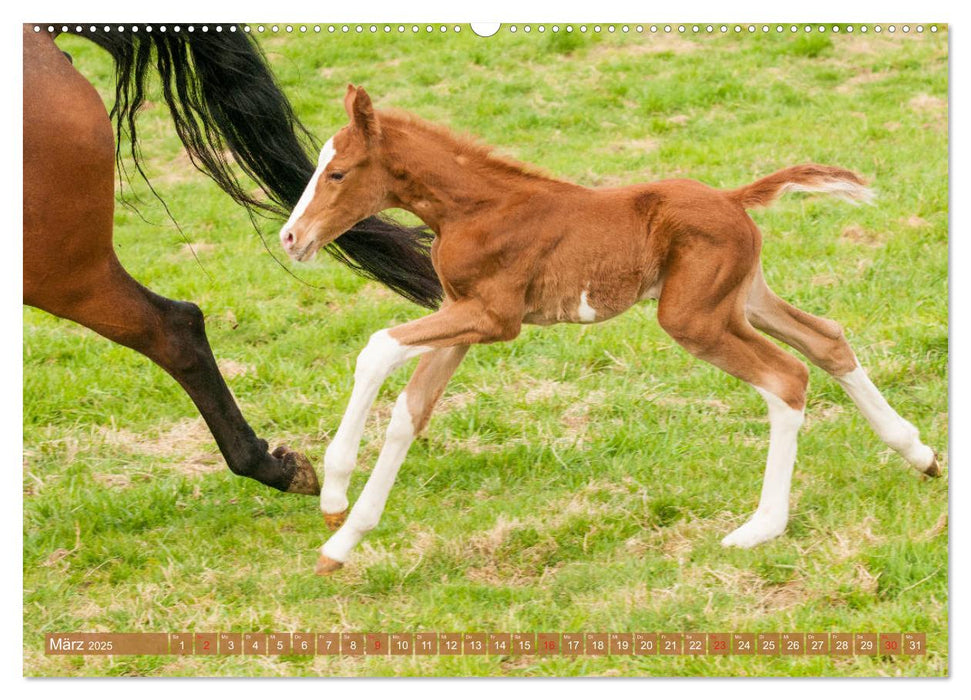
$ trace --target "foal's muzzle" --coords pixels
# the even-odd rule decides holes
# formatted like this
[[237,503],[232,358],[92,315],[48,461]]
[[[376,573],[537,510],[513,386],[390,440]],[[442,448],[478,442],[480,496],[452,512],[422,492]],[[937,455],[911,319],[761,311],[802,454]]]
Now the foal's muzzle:
[[307,236],[306,242],[302,244],[298,242],[299,238],[290,226],[285,226],[281,229],[280,236],[281,245],[291,258],[299,262],[304,262],[310,260],[314,255],[319,247],[318,242],[314,236]]

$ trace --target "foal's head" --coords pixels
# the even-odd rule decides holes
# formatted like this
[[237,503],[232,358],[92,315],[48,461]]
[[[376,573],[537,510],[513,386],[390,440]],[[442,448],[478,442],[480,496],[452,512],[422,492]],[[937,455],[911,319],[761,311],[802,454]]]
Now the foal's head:
[[281,243],[290,256],[299,261],[308,260],[319,250],[363,219],[387,207],[388,175],[379,155],[381,129],[370,99],[364,89],[348,85],[344,103],[350,122],[325,144],[320,154],[316,171],[280,233]]

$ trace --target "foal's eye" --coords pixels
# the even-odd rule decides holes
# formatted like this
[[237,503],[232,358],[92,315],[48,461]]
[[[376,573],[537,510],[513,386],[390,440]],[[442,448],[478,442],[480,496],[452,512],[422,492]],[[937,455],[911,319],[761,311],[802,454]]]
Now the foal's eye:
[[344,179],[344,173],[335,171],[328,175],[328,179],[332,181],[339,182]]

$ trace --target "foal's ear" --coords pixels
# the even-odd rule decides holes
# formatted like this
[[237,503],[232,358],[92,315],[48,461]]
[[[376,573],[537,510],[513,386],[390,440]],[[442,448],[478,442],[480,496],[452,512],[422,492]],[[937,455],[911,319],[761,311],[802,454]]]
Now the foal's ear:
[[345,109],[351,121],[352,125],[361,131],[368,142],[380,135],[380,127],[370,98],[363,87],[355,87],[349,84],[345,99]]
[[344,100],[344,104],[345,110],[349,118],[353,119],[353,105],[357,90],[353,84],[349,83],[347,89]]

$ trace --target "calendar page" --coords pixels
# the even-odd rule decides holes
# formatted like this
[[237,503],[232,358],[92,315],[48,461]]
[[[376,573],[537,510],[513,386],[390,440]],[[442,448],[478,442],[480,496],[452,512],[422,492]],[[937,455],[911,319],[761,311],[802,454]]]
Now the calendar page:
[[651,22],[643,6],[627,22],[465,23],[154,23],[84,22],[23,24],[23,634],[24,676],[430,676],[480,677],[657,676],[948,676],[949,36],[947,23]]

